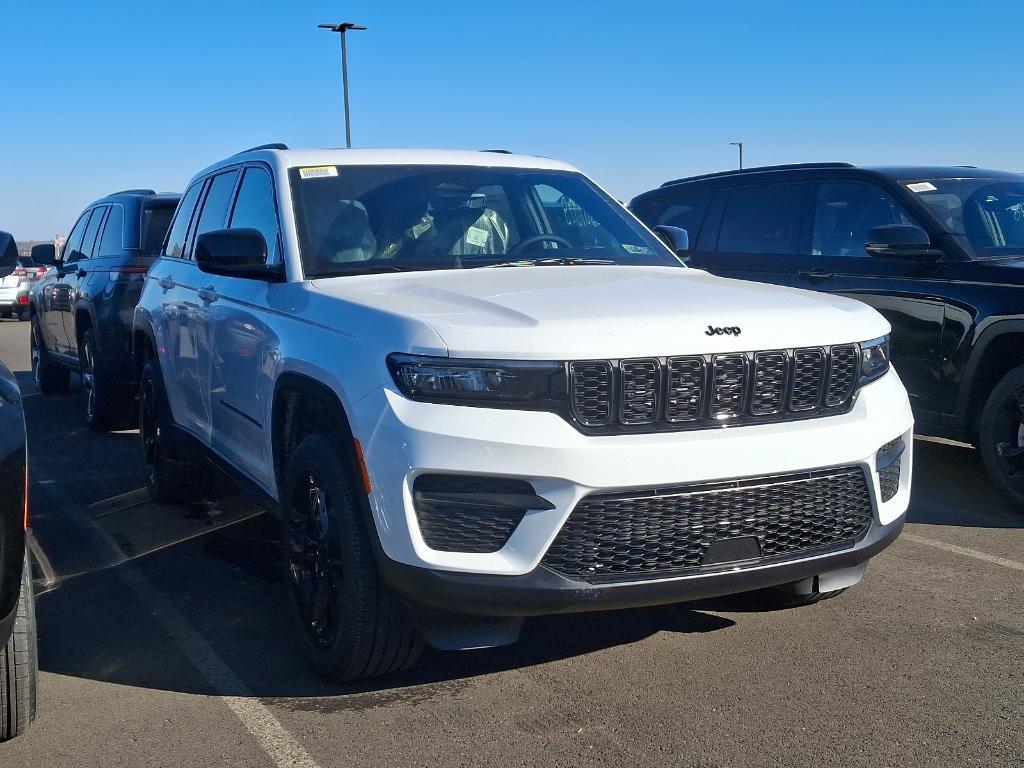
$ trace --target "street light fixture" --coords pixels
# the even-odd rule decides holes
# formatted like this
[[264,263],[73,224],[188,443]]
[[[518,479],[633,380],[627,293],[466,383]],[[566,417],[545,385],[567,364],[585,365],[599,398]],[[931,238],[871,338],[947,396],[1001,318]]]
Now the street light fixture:
[[742,140],[737,142],[730,142],[730,145],[738,147],[739,157],[739,169],[742,170],[743,168],[743,144]]
[[344,103],[346,143],[347,148],[352,148],[350,125],[350,113],[348,87],[348,80],[346,34],[348,30],[364,30],[368,28],[351,22],[345,22],[337,24],[321,24],[317,27],[340,33],[342,60],[343,95]]

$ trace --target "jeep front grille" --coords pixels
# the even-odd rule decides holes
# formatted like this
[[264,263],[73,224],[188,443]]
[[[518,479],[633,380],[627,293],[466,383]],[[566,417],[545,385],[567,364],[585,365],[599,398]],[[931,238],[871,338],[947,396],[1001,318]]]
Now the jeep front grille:
[[571,414],[576,424],[588,433],[634,432],[705,428],[738,424],[802,419],[845,412],[852,406],[857,386],[860,357],[856,344],[710,355],[571,362],[568,367]]
[[[576,505],[541,562],[557,572],[590,581],[635,579],[695,573],[724,567],[750,567],[777,560],[848,548],[866,534],[874,516],[864,469],[857,467],[833,469],[695,485],[672,489],[655,489],[586,496]],[[738,564],[724,562],[709,552],[717,542],[742,541],[751,555]]]

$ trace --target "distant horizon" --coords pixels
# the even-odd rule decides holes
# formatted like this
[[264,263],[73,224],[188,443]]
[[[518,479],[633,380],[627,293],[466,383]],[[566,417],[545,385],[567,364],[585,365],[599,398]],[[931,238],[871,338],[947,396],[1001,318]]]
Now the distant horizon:
[[[0,10],[5,29],[15,30],[0,79],[6,106],[18,116],[5,126],[0,154],[0,227],[24,242],[66,234],[85,205],[115,190],[136,187],[179,192],[201,168],[249,146],[280,140],[294,147],[344,145],[338,35],[316,28],[319,22],[352,20],[370,27],[348,37],[354,146],[497,147],[570,161],[624,202],[668,179],[736,168],[738,151],[729,142],[744,141],[744,166],[843,161],[859,165],[973,165],[1007,170],[1024,169],[1016,117],[1022,108],[998,73],[1016,71],[1016,6],[994,1],[983,14],[965,14],[958,3],[865,3],[832,7],[802,0],[780,7],[745,1],[718,7],[663,1],[633,4],[624,15],[622,3],[522,0],[488,21],[449,6],[355,0],[344,5],[315,0],[299,7],[185,0],[160,9],[120,0],[94,7],[63,0]],[[955,34],[956,51],[933,43]],[[82,45],[99,36],[103,46]]]

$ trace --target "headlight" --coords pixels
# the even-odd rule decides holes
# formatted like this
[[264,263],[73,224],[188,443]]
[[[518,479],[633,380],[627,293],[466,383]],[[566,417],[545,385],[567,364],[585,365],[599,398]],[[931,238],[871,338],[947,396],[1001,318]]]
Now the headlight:
[[870,341],[860,343],[861,355],[861,368],[860,383],[864,384],[876,380],[885,374],[890,369],[889,342],[891,338],[887,335]]
[[447,402],[479,401],[520,403],[543,400],[553,394],[553,378],[563,373],[563,365],[553,362],[495,361],[459,359],[400,354],[394,353],[387,358],[388,367],[396,384],[403,394],[411,399]]

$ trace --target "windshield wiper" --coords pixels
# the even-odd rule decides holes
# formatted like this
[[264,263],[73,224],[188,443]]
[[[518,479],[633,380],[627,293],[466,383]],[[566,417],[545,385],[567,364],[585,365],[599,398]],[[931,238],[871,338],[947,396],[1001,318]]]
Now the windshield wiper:
[[572,257],[548,257],[550,258],[528,259],[524,259],[493,264],[485,265],[481,268],[515,267],[528,266],[561,266],[566,265],[570,266],[583,265],[616,265],[615,260]]

